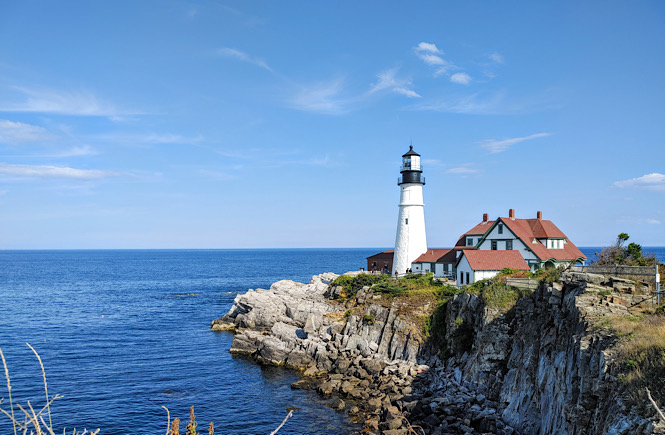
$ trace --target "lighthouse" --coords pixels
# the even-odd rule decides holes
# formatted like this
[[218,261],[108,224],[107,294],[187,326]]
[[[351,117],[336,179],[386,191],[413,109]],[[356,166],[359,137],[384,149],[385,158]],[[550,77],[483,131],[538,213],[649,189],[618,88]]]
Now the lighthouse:
[[424,213],[423,190],[425,179],[422,175],[421,159],[419,154],[414,151],[411,145],[409,151],[402,156],[401,176],[397,179],[400,190],[399,210],[392,271],[393,276],[397,273],[401,275],[405,274],[407,269],[411,267],[411,263],[427,250]]

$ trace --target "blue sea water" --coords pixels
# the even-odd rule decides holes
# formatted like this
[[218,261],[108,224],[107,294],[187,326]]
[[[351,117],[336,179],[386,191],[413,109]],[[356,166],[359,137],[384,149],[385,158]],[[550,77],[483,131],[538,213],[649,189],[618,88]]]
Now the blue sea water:
[[[644,256],[652,254],[660,261],[658,262],[665,263],[665,247],[642,247],[642,252]],[[587,256],[588,260],[585,264],[588,264],[596,259],[596,253],[600,253],[600,251],[604,248],[600,247],[579,247],[583,254]]]
[[[0,346],[8,363],[14,402],[24,405],[28,399],[35,408],[41,408],[45,402],[41,370],[32,352],[24,343],[30,343],[40,354],[46,370],[49,395],[64,395],[51,406],[55,429],[102,428],[101,434],[165,433],[166,413],[160,406],[166,406],[174,416],[187,420],[189,407],[193,404],[202,433],[210,420],[214,422],[218,434],[268,434],[278,426],[286,414],[285,408],[295,406],[300,408],[281,430],[280,434],[344,434],[357,432],[359,427],[348,422],[343,415],[325,407],[325,401],[311,391],[291,390],[289,385],[298,379],[297,374],[285,369],[258,366],[254,362],[230,356],[231,333],[209,331],[210,322],[226,313],[236,295],[250,288],[267,288],[275,281],[286,278],[308,283],[312,275],[328,271],[339,273],[364,267],[366,257],[381,251],[373,249],[210,250],[0,251]],[[8,409],[7,384],[2,380],[0,387],[1,408]],[[0,434],[14,433],[8,420],[0,414]],[[645,247],[643,252],[653,252],[665,263],[665,247]],[[600,247],[579,248],[591,259]]]
[[[164,433],[167,425],[166,406],[172,417],[188,418],[189,407],[193,404],[201,432],[213,420],[218,434],[268,434],[277,427],[286,415],[286,407],[301,407],[278,433],[283,434],[342,434],[358,432],[359,427],[348,423],[344,416],[325,406],[325,401],[313,392],[289,389],[298,376],[289,370],[261,366],[230,354],[231,333],[209,331],[210,322],[228,312],[236,295],[250,288],[269,288],[270,284],[283,278],[309,283],[312,275],[328,271],[340,273],[366,266],[365,257],[377,253],[378,249],[300,249],[288,250],[0,251],[0,345],[8,364],[14,402],[41,408],[45,402],[41,370],[32,352],[24,343],[30,343],[40,354],[46,370],[49,395],[64,395],[51,406],[56,433],[64,429],[102,428],[101,434]],[[9,420],[0,414],[0,434],[14,433]],[[0,394],[5,400],[1,407],[8,409],[7,384],[0,374]]]

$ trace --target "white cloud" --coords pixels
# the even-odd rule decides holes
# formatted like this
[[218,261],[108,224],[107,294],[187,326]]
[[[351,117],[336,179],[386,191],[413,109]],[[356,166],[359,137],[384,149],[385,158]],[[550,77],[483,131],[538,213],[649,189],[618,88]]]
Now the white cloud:
[[260,67],[265,69],[271,72],[273,72],[272,68],[269,67],[266,62],[261,59],[251,56],[248,54],[239,50],[231,48],[222,48],[217,50],[217,54],[226,57],[234,58]]
[[662,221],[655,219],[649,218],[645,221],[649,224],[660,224],[661,222]]
[[4,142],[10,144],[15,144],[25,142],[33,142],[47,139],[51,137],[47,130],[41,127],[24,123],[5,120],[0,120],[0,142]]
[[627,180],[614,182],[613,185],[620,188],[632,188],[653,191],[665,192],[665,174],[655,173],[651,173],[639,177]]
[[421,42],[413,49],[418,57],[424,62],[429,65],[447,65],[448,63],[441,57],[439,55],[444,53],[436,47],[436,45],[431,43]]
[[455,73],[450,77],[450,81],[454,83],[463,84],[465,85],[470,83],[472,79],[471,78],[468,74],[464,73]]
[[413,49],[419,52],[426,52],[443,54],[443,53],[435,44],[431,43],[423,42],[421,42]]
[[504,62],[503,56],[496,52],[493,53],[489,55],[489,57],[492,60],[497,63],[499,63],[503,64]]
[[390,89],[394,92],[413,98],[417,98],[421,97],[420,95],[411,89],[411,80],[399,79],[397,77],[398,68],[393,68],[380,72],[377,76],[379,80],[377,83],[372,84],[368,93],[371,94],[386,89]]
[[544,137],[551,135],[551,133],[539,133],[523,137],[512,138],[500,140],[490,139],[486,140],[481,143],[481,147],[482,147],[490,151],[490,153],[497,153],[505,151],[512,146],[518,143],[529,140],[537,138]]
[[429,65],[446,65],[447,63],[444,59],[439,56],[431,54],[421,54],[423,53],[419,54],[419,58],[424,62]]
[[0,112],[16,112],[47,113],[64,115],[87,116],[104,116],[119,119],[122,115],[141,114],[138,112],[123,111],[108,103],[99,100],[96,96],[89,92],[71,92],[51,90],[38,90],[21,87],[12,88],[19,93],[21,101],[7,104],[7,102],[0,104]]
[[399,87],[395,87],[397,88],[393,88],[393,91],[397,93],[402,94],[408,97],[413,98],[419,98],[422,96],[410,89]]
[[0,174],[23,177],[52,178],[64,178],[86,180],[98,179],[120,174],[108,171],[70,168],[71,167],[63,167],[39,165],[20,165],[4,163],[0,163]]

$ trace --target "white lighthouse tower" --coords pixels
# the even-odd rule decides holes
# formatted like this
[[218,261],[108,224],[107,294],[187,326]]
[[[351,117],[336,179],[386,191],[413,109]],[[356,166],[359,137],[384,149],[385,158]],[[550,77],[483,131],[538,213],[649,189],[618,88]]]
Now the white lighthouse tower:
[[427,247],[424,215],[423,186],[426,180],[422,176],[422,169],[419,155],[410,147],[409,151],[402,156],[401,176],[397,179],[400,187],[400,196],[399,211],[392,272],[393,276],[397,273],[403,276],[414,260],[427,251]]

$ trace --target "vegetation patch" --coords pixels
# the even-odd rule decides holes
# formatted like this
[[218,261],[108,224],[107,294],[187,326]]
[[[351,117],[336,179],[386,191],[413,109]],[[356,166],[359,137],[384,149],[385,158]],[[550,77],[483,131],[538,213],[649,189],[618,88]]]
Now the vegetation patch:
[[630,316],[612,319],[611,328],[616,331],[621,340],[617,347],[617,362],[620,372],[619,378],[625,386],[628,397],[633,404],[646,407],[648,402],[645,388],[649,388],[657,402],[665,403],[665,317],[652,315],[642,319]]
[[519,299],[529,296],[534,292],[532,290],[520,289],[511,286],[505,283],[502,279],[504,275],[500,274],[492,278],[479,281],[467,287],[467,292],[478,295],[484,302],[486,307],[497,310],[501,312],[505,312],[511,309]]

